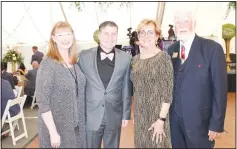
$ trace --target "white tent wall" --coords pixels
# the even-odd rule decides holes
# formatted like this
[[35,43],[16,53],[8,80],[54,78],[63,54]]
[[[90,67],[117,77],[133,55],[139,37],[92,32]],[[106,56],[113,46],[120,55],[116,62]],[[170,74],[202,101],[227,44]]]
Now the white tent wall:
[[[235,25],[235,11],[231,11],[229,15],[225,20],[225,13],[227,9],[227,6],[228,2],[166,2],[165,10],[163,18],[165,18],[164,19],[162,23],[162,32],[164,37],[168,37],[169,24],[174,24],[173,22],[173,18],[174,12],[176,8],[181,7],[185,8],[185,7],[194,9],[194,13],[196,9],[196,13],[195,15],[196,19],[196,26],[195,30],[196,34],[205,38],[211,38],[221,44],[224,50],[224,52],[226,52],[225,43],[222,37],[222,25],[226,23],[231,23]],[[235,53],[235,39],[234,37],[231,41],[230,47],[230,51],[231,53]],[[210,37],[211,35],[216,36],[214,37]]]
[[[24,62],[23,62],[25,66],[28,70],[31,69],[32,69],[32,67],[30,63],[31,61],[31,57],[33,53],[32,50],[32,46],[33,46],[35,45],[25,44],[23,45],[19,44],[17,45],[11,45],[10,47],[12,46],[17,47],[17,51],[22,54],[24,58]],[[37,47],[38,45],[38,50],[44,53],[46,53],[47,45],[45,44],[38,44]],[[8,49],[5,45],[2,47],[3,53],[2,51],[2,55],[3,57],[5,53],[6,53]],[[10,63],[8,63],[8,70],[6,71],[11,72],[12,68]]]
[[[29,43],[41,43],[46,42],[49,38],[50,31],[54,23],[61,20],[64,20],[64,18],[58,2],[3,2],[3,21],[2,19],[4,35],[3,36],[3,44],[14,44],[18,42]],[[82,4],[82,11],[78,12],[78,11],[72,2],[62,2],[65,13],[68,21],[72,26],[74,30],[77,41],[93,41],[93,34],[96,29],[98,29],[99,24],[106,20],[111,20],[116,22],[119,27],[119,39],[123,40],[128,39],[127,32],[128,34],[127,28],[131,27],[135,29],[140,21],[144,18],[148,18],[155,19],[156,13],[157,2],[140,2],[132,3],[131,14],[130,16],[130,7],[125,6],[120,8],[120,3],[114,3],[107,9],[105,5],[104,12],[99,4],[92,2],[83,2],[84,6]],[[144,8],[149,8],[149,11],[144,11]],[[15,9],[16,14],[11,11]],[[22,17],[24,21],[20,21]],[[26,10],[29,9],[27,14]],[[12,35],[10,37],[8,33]],[[97,19],[97,15],[98,17],[98,22]]]
[[[221,24],[230,23],[234,24],[236,27],[235,21],[236,17],[235,15],[235,11],[230,11],[230,12],[227,18],[222,20]],[[230,45],[230,53],[236,53],[236,40],[235,38],[237,37],[233,37],[231,40]],[[221,39],[221,43],[223,47],[224,51],[225,53],[226,51],[225,43],[224,39]],[[225,6],[228,4],[225,4],[220,6],[222,6],[222,8],[221,10],[225,9],[223,10],[225,11],[227,7]]]
[[[32,67],[30,63],[31,62],[31,58],[33,53],[32,50],[32,46],[37,46],[39,51],[43,52],[45,54],[47,53],[48,45],[49,44],[15,44],[10,46],[11,47],[17,47],[17,51],[18,51],[23,54],[24,60],[24,64],[27,69],[32,69]],[[97,43],[93,41],[91,42],[77,42],[77,46],[79,50],[79,53],[81,50],[85,50],[94,47],[98,46],[97,45]],[[119,39],[118,44],[124,45],[128,45],[128,40],[120,40]],[[3,45],[2,50],[2,57],[8,50],[8,49],[6,45]],[[8,67],[8,72],[11,72],[11,65],[9,62]]]
[[[58,21],[64,20],[64,17],[60,7],[59,2],[2,2],[2,27],[3,55],[7,50],[6,45],[20,45],[19,49],[23,54],[25,58],[24,62],[27,68],[31,68],[30,63],[32,52],[31,47],[35,45],[38,46],[41,52],[46,53],[47,47],[47,43],[49,39],[51,29],[54,23]],[[126,6],[120,7],[120,2],[111,4],[108,8],[105,4],[102,8],[98,3],[90,2],[83,2],[81,7],[83,11],[78,11],[72,2],[62,2],[63,7],[68,21],[73,27],[78,45],[79,50],[86,49],[96,46],[96,44],[93,40],[93,32],[97,29],[99,24],[106,20],[111,20],[116,22],[119,28],[119,33],[118,44],[127,45],[129,41],[127,35],[129,27],[132,27],[132,31],[136,29],[140,21],[145,18],[156,19],[156,15],[158,2],[132,2],[132,5],[127,7]],[[197,19],[196,31],[199,36],[208,37],[212,35],[216,36],[216,41],[222,44],[225,52],[225,45],[224,41],[221,37],[222,24],[227,23],[235,24],[235,16],[234,12],[231,12],[228,18],[224,21],[224,17],[228,2],[187,2],[185,7],[190,7],[191,4],[193,8],[198,8],[196,13]],[[173,23],[173,16],[175,8],[180,6],[182,3],[174,2],[166,2],[164,15],[161,28],[164,37],[168,37],[168,25]],[[231,44],[231,52],[235,54],[235,42],[233,37]]]

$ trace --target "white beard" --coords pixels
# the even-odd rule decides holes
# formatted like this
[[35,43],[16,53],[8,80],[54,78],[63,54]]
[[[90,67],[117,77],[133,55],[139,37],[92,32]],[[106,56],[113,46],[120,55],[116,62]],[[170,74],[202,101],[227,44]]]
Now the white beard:
[[192,33],[187,33],[180,35],[181,34],[177,34],[178,41],[179,40],[186,41],[190,39],[192,35]]

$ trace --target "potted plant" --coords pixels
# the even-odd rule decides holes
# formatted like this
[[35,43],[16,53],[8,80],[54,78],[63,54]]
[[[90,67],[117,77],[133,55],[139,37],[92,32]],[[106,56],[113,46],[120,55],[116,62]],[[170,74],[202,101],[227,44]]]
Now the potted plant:
[[98,44],[99,44],[99,38],[98,37],[99,29],[98,29],[94,32],[93,37],[94,41]]
[[9,50],[8,50],[6,54],[4,54],[3,58],[3,62],[10,63],[11,63],[12,67],[12,72],[15,72],[16,70],[16,63],[18,64],[23,63],[24,57],[14,48],[10,48],[8,47]]
[[229,23],[225,24],[222,27],[222,37],[225,41],[226,49],[226,58],[227,66],[227,70],[230,70],[229,63],[231,62],[230,55],[230,43],[231,39],[235,36],[236,32],[236,29],[234,25]]

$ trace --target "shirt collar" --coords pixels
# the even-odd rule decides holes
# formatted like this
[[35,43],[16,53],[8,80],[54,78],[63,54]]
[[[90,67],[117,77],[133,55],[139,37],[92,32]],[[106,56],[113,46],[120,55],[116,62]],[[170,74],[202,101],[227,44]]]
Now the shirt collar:
[[184,45],[186,49],[190,49],[193,41],[195,37],[195,34],[191,35],[191,38],[188,39],[186,43],[183,43],[180,39],[180,45]]
[[108,53],[105,52],[101,47],[100,45],[98,48],[99,53],[100,52],[103,52],[107,54],[114,53],[115,53],[115,48],[113,48],[113,50]]

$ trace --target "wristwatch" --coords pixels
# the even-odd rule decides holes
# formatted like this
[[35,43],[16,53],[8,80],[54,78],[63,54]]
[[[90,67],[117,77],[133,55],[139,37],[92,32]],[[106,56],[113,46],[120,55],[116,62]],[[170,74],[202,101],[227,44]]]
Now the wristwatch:
[[166,120],[166,118],[159,117],[159,121],[160,120],[165,122]]

